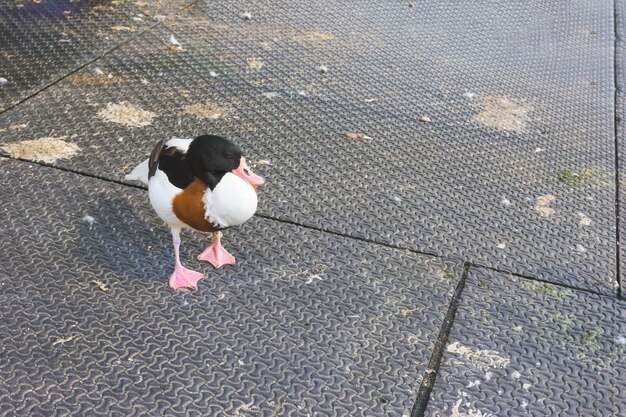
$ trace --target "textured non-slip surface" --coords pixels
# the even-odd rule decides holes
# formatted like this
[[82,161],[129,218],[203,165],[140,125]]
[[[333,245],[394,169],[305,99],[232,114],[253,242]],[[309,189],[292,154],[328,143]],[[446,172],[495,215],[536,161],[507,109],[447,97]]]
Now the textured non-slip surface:
[[[352,2],[200,2],[164,26],[159,26],[0,117],[0,144],[55,135],[77,144],[83,149],[76,157],[55,162],[60,166],[119,180],[162,138],[191,136],[204,132],[221,133],[239,142],[268,181],[259,210],[264,214],[337,232],[441,255],[460,257],[473,262],[608,294],[617,291],[615,248],[615,156],[613,116],[613,10],[611,1],[458,2],[433,0],[413,3],[368,1]],[[371,138],[348,140],[340,135],[345,130],[364,133]],[[114,113],[121,102],[132,115]],[[92,78],[96,66],[104,73]],[[241,17],[249,11],[251,21]]]
[[[618,146],[619,158],[618,162],[620,190],[619,196],[620,208],[620,238],[626,237],[626,221],[623,220],[626,206],[626,196],[622,184],[624,184],[624,169],[626,169],[626,70],[626,0],[616,0],[615,4],[616,20],[616,48],[615,52],[616,88],[616,139]],[[621,266],[621,295],[625,299],[624,284],[626,284],[626,269],[624,262],[626,259],[625,247],[621,244],[620,249],[620,257],[619,261]]]
[[191,2],[183,0],[0,0],[0,77],[7,81],[0,83],[0,111],[12,105],[49,84],[65,76],[77,68],[118,45],[136,33],[146,29]]
[[183,262],[206,273],[196,292],[172,292],[165,283],[173,265],[169,234],[151,211],[144,191],[0,157],[0,209],[2,213],[0,254],[0,415],[13,416],[325,416],[408,415],[460,272],[458,266],[433,258],[258,218],[239,230],[227,231],[223,243],[237,258],[238,264],[217,270],[192,260],[208,241],[199,235],[183,234]]
[[552,285],[522,279],[481,269],[471,269],[459,306],[426,415],[439,417],[480,416],[624,416],[626,412],[626,302]]

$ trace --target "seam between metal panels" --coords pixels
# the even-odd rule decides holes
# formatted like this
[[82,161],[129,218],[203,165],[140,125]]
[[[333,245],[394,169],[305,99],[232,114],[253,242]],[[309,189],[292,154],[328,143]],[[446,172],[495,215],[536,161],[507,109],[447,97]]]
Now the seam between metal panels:
[[[472,267],[490,270],[495,272],[507,274],[520,278],[591,294],[613,299],[618,297],[587,289],[546,280],[533,276],[502,269],[468,261],[459,257],[451,257],[427,251],[423,251],[379,241],[374,239],[364,238],[319,227],[303,224],[298,222],[264,214],[257,214],[254,217],[263,218],[285,224],[288,224],[333,235],[382,246],[398,250],[404,250],[415,254],[438,258],[446,261],[461,262]],[[48,168],[83,176],[127,187],[147,191],[146,187],[141,185],[130,184],[126,182],[83,172],[42,162],[8,156],[0,151],[0,157],[41,166]]]
[[145,33],[150,31],[162,24],[184,12],[197,4],[201,0],[194,0],[171,14],[161,22],[157,22],[145,28],[141,31],[129,37],[113,47],[105,51],[75,68],[70,70],[56,79],[33,92],[15,103],[0,111],[0,115],[20,105],[43,92],[65,79],[100,59],[144,35]]
[[438,337],[423,378],[411,413],[411,417],[423,417],[429,401],[440,366],[458,307],[460,299],[471,265],[466,262],[463,267],[461,277],[455,289],[454,294],[442,323]]
[[467,261],[467,262],[471,267],[489,270],[494,272],[506,274],[519,278],[523,279],[556,286],[595,295],[612,299],[618,298],[616,296],[605,294],[587,289],[547,280],[535,277],[536,276],[527,275],[510,271],[509,270],[501,269],[496,267],[492,267],[480,264]]
[[624,29],[621,20],[620,9],[618,5],[619,0],[614,0],[613,5],[614,33],[614,69],[613,73],[614,79],[614,126],[615,148],[615,196],[616,218],[616,277],[618,285],[617,290],[618,299],[622,297],[621,257],[620,236],[621,211],[620,196],[620,188],[621,178],[619,166],[620,166],[620,149],[619,140],[620,134],[623,130],[621,125],[622,119],[619,113],[621,109],[620,102],[620,97],[621,87],[620,82],[622,65],[621,42],[621,33]]

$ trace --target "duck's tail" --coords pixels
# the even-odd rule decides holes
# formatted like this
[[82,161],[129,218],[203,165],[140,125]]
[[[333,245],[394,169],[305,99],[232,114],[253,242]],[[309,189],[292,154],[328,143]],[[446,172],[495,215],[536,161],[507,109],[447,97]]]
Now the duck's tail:
[[141,163],[134,168],[129,174],[125,176],[125,180],[130,181],[139,181],[147,186],[149,178],[149,159],[147,159]]

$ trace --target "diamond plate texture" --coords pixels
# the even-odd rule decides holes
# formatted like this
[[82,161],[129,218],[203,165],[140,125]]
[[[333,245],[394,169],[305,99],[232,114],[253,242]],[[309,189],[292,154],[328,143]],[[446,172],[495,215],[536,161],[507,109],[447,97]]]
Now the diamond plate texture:
[[[624,214],[624,209],[626,206],[626,198],[623,187],[624,181],[624,171],[626,168],[626,161],[625,159],[626,151],[626,70],[625,66],[626,60],[626,0],[615,0],[616,26],[616,49],[615,53],[616,85],[616,113],[615,117],[616,127],[616,138],[619,155],[618,165],[619,169],[619,181],[620,187],[619,191],[620,215],[620,241],[626,236],[626,221]],[[624,287],[626,284],[626,266],[624,262],[626,255],[623,243],[619,248],[621,279],[621,294],[622,298],[626,298],[626,291]]]
[[460,303],[427,410],[426,415],[439,417],[456,416],[622,416],[626,414],[626,329],[626,302],[615,299],[481,269],[472,268],[460,299]]
[[[92,0],[1,0],[0,5],[0,77],[7,81],[0,85],[0,111],[5,109],[61,78],[154,24],[192,1],[188,0],[114,0],[110,1]],[[96,80],[98,76],[88,75],[82,79]]]
[[[413,3],[372,1],[336,2],[201,2],[166,25],[150,31],[85,68],[79,75],[93,73],[95,65],[112,78],[107,84],[77,77],[69,78],[0,116],[0,144],[48,136],[64,136],[84,149],[76,158],[58,161],[55,165],[120,181],[159,138],[192,136],[206,131],[226,135],[243,146],[261,174],[269,179],[259,211],[266,215],[332,231],[438,255],[461,257],[474,263],[608,294],[617,291],[615,252],[615,205],[612,5],[611,1],[525,2],[476,1],[460,5],[455,1],[430,0]],[[155,114],[146,126],[135,127],[98,116],[108,107],[121,102]],[[372,139],[348,140],[340,135],[346,130],[364,133]],[[173,33],[181,46],[168,41]],[[249,11],[250,21],[241,17]]]
[[459,275],[458,266],[438,259],[255,217],[246,227],[225,233],[224,243],[237,258],[237,266],[215,270],[194,260],[208,240],[206,236],[183,234],[182,262],[206,273],[196,292],[172,292],[166,285],[173,263],[169,231],[153,214],[144,191],[31,164],[0,158],[0,208],[2,212],[0,261],[0,415],[13,416],[321,416],[402,415],[409,412]]

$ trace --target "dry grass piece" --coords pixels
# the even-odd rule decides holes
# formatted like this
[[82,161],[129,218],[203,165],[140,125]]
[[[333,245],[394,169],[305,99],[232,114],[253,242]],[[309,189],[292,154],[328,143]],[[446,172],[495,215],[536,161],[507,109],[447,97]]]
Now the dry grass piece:
[[135,29],[131,27],[127,26],[113,26],[112,25],[111,30],[116,31],[124,31],[135,32]]
[[50,137],[44,137],[34,140],[29,140],[15,143],[7,144],[0,146],[1,150],[14,158],[18,158],[47,163],[52,163],[59,159],[68,158],[78,153],[81,149],[75,144],[64,141],[64,137],[60,138]]
[[476,116],[475,120],[487,126],[507,131],[520,132],[524,132],[529,119],[528,114],[530,109],[526,104],[526,99],[510,99],[505,97],[487,96],[480,102],[484,110]]
[[116,104],[109,103],[105,109],[101,109],[98,113],[98,116],[103,120],[123,125],[131,128],[144,127],[150,125],[156,116],[156,114],[152,112],[143,110],[127,102],[124,102]]
[[351,132],[346,130],[345,132],[344,130],[343,136],[347,139],[369,139],[370,137],[363,133],[361,133]]
[[259,58],[251,58],[247,60],[247,64],[249,68],[254,70],[259,71],[261,70],[264,64],[263,63]]
[[510,359],[493,350],[474,350],[463,345],[458,342],[454,342],[447,347],[446,351],[459,355],[468,362],[478,367],[485,368],[503,368],[509,365]]
[[555,213],[555,209],[548,206],[557,198],[554,195],[548,194],[536,198],[535,210],[539,213],[541,217],[549,217]]
[[294,40],[302,44],[316,44],[319,46],[321,46],[327,42],[335,39],[335,37],[332,33],[316,31],[309,31],[303,34],[299,34],[294,36]]
[[208,103],[206,104],[194,104],[183,107],[183,113],[195,116],[202,119],[209,119],[214,120],[219,118],[225,113],[225,109],[215,104]]

